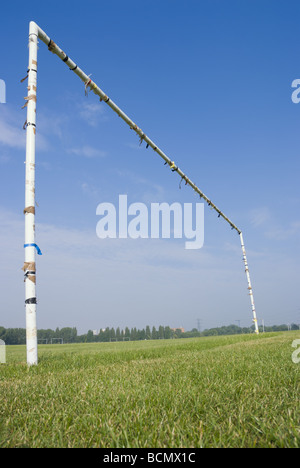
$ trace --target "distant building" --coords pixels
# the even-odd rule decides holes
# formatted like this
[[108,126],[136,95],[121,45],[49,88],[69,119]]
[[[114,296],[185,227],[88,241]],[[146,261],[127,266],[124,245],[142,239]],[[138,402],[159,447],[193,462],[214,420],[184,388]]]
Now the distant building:
[[176,328],[171,328],[172,331],[177,332],[175,331],[180,330],[183,334],[185,331],[183,327],[178,327]]
[[105,328],[101,328],[103,329],[96,330],[92,330],[92,332],[94,336],[98,336],[100,333],[100,331],[104,332],[105,330]]

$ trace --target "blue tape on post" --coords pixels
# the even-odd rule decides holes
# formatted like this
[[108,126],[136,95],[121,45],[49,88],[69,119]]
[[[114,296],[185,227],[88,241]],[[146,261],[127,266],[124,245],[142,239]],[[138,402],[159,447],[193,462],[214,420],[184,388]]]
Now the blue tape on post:
[[24,244],[24,248],[27,247],[31,247],[31,246],[36,248],[37,252],[38,255],[42,255],[42,253],[40,249],[37,244],[33,243],[29,244]]

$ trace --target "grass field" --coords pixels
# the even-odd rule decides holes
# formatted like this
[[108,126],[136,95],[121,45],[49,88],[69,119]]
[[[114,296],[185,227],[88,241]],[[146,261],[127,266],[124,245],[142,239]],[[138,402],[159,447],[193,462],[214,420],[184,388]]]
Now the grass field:
[[190,339],[108,343],[95,343],[39,346],[39,366],[28,368],[26,364],[25,346],[7,346],[7,364],[0,365],[1,406],[0,411],[0,447],[135,447],[157,448],[238,447],[300,447],[300,411],[299,397],[300,365],[292,362],[292,341],[300,337],[300,332],[281,332],[261,335],[241,335]]

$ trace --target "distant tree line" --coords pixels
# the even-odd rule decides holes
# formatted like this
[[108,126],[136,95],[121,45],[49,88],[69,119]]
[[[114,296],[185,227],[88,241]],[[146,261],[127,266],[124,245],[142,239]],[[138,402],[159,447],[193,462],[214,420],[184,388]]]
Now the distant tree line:
[[[245,334],[254,333],[255,328],[253,324],[251,327],[241,327],[234,325],[227,326],[223,326],[221,327],[208,329],[203,331],[200,335],[203,336],[224,335],[241,334]],[[283,325],[263,326],[265,327],[259,326],[259,333],[266,332],[276,332],[280,331],[299,330],[299,325],[297,324],[285,325],[287,324],[281,324]]]
[[[194,328],[190,331],[184,332],[180,329],[172,329],[168,326],[151,327],[147,325],[144,329],[130,328],[126,327],[125,329],[116,328],[108,328],[102,329],[95,335],[91,329],[86,334],[78,335],[76,327],[66,327],[54,330],[50,329],[41,329],[37,331],[38,343],[57,343],[61,342],[66,343],[99,342],[151,340],[164,339],[172,339],[198,337],[222,335],[243,334],[254,333],[254,326],[245,328],[234,325],[224,326],[216,328],[207,329],[201,332]],[[26,344],[26,330],[23,328],[5,328],[0,326],[0,339],[8,345]],[[295,324],[288,325],[282,324],[283,325],[264,326],[264,332],[270,332],[294,330],[299,330],[299,325]],[[261,326],[259,332],[263,331]]]
[[[113,328],[100,329],[97,335],[91,329],[86,334],[78,335],[76,328],[66,327],[59,329],[57,327],[55,331],[51,329],[39,329],[37,332],[37,338],[40,343],[57,343],[61,342],[66,343],[96,342],[124,341],[128,340],[132,341],[156,339],[164,339],[179,338],[184,334],[180,329],[174,330],[167,326],[166,327],[160,326],[156,329],[156,327],[145,326],[147,327],[140,330],[135,327],[130,329],[127,326],[125,329]],[[8,328],[0,327],[0,338],[7,344],[26,344],[26,330],[23,328]]]

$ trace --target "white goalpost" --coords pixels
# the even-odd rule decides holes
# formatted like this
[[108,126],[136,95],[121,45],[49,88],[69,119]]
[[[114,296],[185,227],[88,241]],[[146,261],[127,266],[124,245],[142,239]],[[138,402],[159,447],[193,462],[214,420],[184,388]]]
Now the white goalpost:
[[252,309],[252,315],[255,328],[255,333],[259,333],[252,289],[244,242],[241,230],[199,189],[175,163],[129,118],[77,65],[35,22],[31,21],[29,27],[29,59],[27,75],[21,82],[28,78],[28,94],[25,98],[26,102],[23,107],[27,107],[27,117],[24,127],[26,131],[26,161],[25,206],[24,210],[25,220],[25,260],[23,268],[25,276],[26,335],[27,355],[27,365],[37,364],[38,360],[37,351],[36,302],[36,254],[41,255],[41,251],[35,242],[35,152],[36,130],[36,103],[37,81],[37,45],[39,39],[48,46],[48,50],[59,57],[82,81],[85,87],[85,92],[91,91],[103,101],[126,122],[129,127],[134,130],[140,139],[140,143],[145,142],[146,148],[150,147],[162,158],[172,171],[177,173],[181,178],[188,185],[221,217],[239,234]]
[[60,342],[58,343],[63,344],[63,338],[51,338],[51,344],[54,344],[54,342]]

